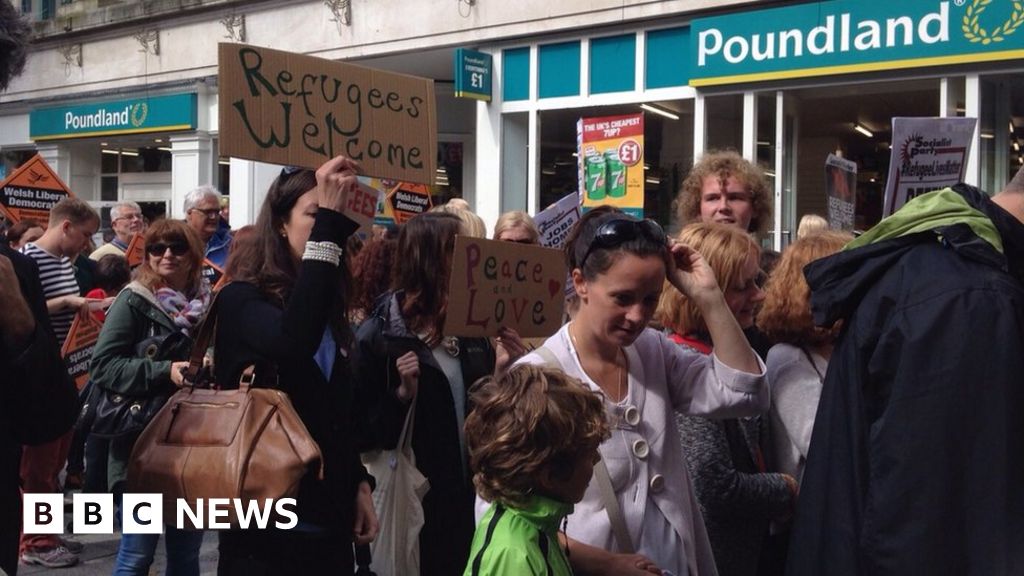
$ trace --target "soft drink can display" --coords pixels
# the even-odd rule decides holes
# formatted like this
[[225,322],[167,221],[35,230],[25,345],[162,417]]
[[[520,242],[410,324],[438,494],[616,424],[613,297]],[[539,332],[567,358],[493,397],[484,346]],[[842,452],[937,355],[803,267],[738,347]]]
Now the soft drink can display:
[[586,156],[585,161],[585,185],[587,198],[594,200],[601,200],[605,198],[606,194],[607,181],[606,176],[606,162],[604,157],[599,154]]
[[626,165],[621,161],[617,150],[613,149],[605,150],[604,156],[607,173],[606,177],[607,181],[607,192],[608,196],[615,198],[625,197],[626,193]]

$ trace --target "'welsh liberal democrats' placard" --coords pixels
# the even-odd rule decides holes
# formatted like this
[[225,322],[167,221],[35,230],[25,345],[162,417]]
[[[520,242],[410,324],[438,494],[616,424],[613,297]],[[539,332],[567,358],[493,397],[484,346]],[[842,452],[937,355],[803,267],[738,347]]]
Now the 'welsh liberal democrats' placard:
[[552,335],[562,324],[564,301],[563,285],[567,276],[563,253],[557,250],[511,242],[495,241],[459,235],[456,239],[449,288],[449,298],[444,334],[450,336],[496,336],[501,327],[512,327],[522,337],[544,337]]
[[220,150],[223,155],[279,164],[315,168],[334,156],[344,155],[359,162],[365,175],[433,185],[437,155],[436,112],[433,81],[304,55],[239,44],[221,43],[219,47],[220,129]]
[[10,222],[15,223],[25,219],[34,219],[45,228],[48,223],[50,210],[59,200],[72,195],[69,189],[38,153],[16,170],[0,184],[0,210]]

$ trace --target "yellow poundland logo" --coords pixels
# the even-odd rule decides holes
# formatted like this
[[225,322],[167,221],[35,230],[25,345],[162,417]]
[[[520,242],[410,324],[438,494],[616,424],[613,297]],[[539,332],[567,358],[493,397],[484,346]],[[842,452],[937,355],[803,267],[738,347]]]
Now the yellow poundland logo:
[[1001,42],[1008,36],[1014,33],[1024,22],[1024,4],[1018,0],[1013,0],[1012,3],[1014,8],[1009,18],[990,32],[981,26],[979,20],[992,0],[973,0],[966,10],[962,20],[962,30],[965,38],[973,43],[980,43],[984,45]]
[[137,127],[141,127],[145,122],[148,115],[148,104],[145,102],[140,102],[135,104],[131,108],[131,118],[130,118],[132,126]]

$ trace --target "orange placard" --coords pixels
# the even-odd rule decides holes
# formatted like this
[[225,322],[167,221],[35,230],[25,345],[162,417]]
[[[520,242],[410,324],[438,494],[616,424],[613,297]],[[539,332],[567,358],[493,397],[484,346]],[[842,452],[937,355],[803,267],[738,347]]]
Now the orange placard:
[[80,391],[88,381],[90,363],[103,323],[90,313],[76,315],[67,337],[62,348],[62,356],[65,360],[69,374],[75,382],[77,387]]
[[136,233],[130,242],[125,252],[125,257],[130,268],[135,268],[143,262],[145,257],[145,248],[143,234],[141,233]]
[[397,224],[401,225],[417,215],[427,211],[432,207],[430,187],[426,185],[402,182],[392,190],[388,196],[388,201]]
[[25,219],[35,219],[45,228],[48,222],[50,210],[57,202],[65,197],[73,195],[67,186],[44,160],[41,155],[37,154],[0,183],[0,210],[10,222],[15,223]]

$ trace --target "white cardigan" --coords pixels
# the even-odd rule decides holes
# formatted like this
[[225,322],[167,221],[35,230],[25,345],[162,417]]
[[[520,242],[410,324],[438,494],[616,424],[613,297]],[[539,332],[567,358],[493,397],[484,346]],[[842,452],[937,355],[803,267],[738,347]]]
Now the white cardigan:
[[[619,406],[608,403],[614,427],[612,437],[600,446],[600,452],[607,466],[635,549],[677,575],[706,576],[717,574],[711,549],[685,463],[673,411],[724,418],[747,416],[765,412],[769,408],[770,396],[764,377],[764,366],[759,359],[760,374],[750,374],[728,367],[713,355],[707,356],[685,349],[655,330],[646,329],[633,344],[625,349],[629,363],[628,394]],[[590,483],[583,499],[568,518],[567,533],[571,538],[606,550],[617,551],[609,520],[595,482]],[[601,390],[582,370],[565,325],[544,344],[558,359],[566,373],[580,379],[596,391]],[[640,423],[633,428],[615,417],[628,404],[640,410]],[[518,361],[533,364],[545,364],[544,358],[532,352]],[[638,440],[645,440],[649,448],[645,458],[638,456],[634,447]],[[660,491],[652,489],[652,480],[657,474],[662,476]]]

